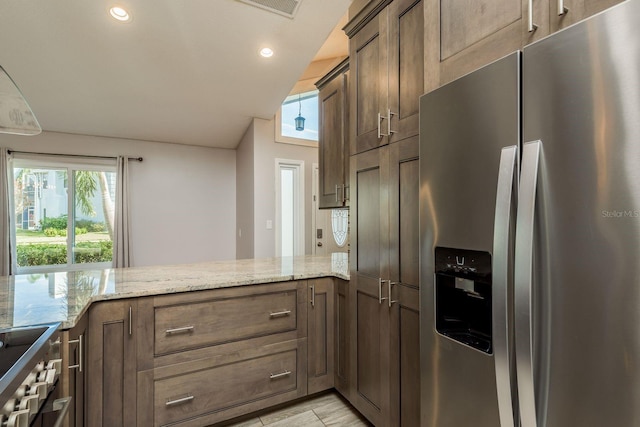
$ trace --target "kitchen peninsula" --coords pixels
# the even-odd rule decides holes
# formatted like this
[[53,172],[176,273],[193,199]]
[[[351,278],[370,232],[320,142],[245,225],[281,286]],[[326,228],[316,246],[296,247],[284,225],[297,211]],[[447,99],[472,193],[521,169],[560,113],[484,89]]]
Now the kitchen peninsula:
[[334,360],[347,360],[334,346],[336,329],[334,306],[346,294],[349,267],[346,253],[323,257],[309,256],[282,258],[236,260],[180,265],[23,275],[0,277],[0,329],[43,323],[61,322],[63,368],[59,383],[64,392],[75,397],[68,425],[175,425],[205,426],[334,387]]

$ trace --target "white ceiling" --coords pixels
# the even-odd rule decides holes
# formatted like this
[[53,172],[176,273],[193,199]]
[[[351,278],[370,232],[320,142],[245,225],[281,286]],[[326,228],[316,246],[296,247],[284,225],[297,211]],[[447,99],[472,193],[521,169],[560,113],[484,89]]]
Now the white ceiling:
[[[226,148],[236,148],[252,117],[270,119],[313,59],[325,59],[346,47],[341,41],[334,48],[330,41],[322,52],[317,52],[347,10],[351,0],[303,0],[294,20],[233,0],[127,0],[112,3],[101,0],[18,0],[0,0],[0,63],[17,83],[45,131],[72,133]],[[132,22],[120,23],[109,16],[108,9],[116,4],[127,8],[133,17]],[[266,45],[275,51],[273,58],[263,59],[257,52]]]

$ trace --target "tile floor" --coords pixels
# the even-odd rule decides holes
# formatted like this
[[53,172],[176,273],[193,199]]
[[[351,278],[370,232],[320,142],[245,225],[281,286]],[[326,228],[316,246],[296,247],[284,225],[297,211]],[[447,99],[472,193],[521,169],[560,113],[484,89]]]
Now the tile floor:
[[257,414],[253,417],[236,423],[229,424],[228,427],[260,427],[264,426],[275,427],[322,427],[326,426],[347,427],[368,427],[373,426],[367,421],[345,400],[335,392],[325,393],[285,406],[281,406],[274,410],[267,410]]

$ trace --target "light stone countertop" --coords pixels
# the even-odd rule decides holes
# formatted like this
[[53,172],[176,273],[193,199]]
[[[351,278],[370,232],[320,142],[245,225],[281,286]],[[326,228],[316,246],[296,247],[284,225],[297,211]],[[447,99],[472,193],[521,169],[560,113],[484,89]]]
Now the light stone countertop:
[[150,296],[229,287],[326,277],[335,277],[350,280],[347,253],[336,253],[329,256],[309,256],[221,261],[203,263],[112,269],[0,276],[0,328],[32,325],[46,323],[61,322],[63,330],[74,326],[77,318],[83,314],[92,302],[115,299]]

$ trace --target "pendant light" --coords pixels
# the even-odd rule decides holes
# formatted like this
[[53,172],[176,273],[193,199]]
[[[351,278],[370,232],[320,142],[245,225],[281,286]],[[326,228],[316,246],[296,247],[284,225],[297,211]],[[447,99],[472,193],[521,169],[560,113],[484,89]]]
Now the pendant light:
[[295,125],[296,131],[304,131],[304,126],[305,118],[301,116],[301,96],[299,93],[299,114],[297,118],[295,118]]

